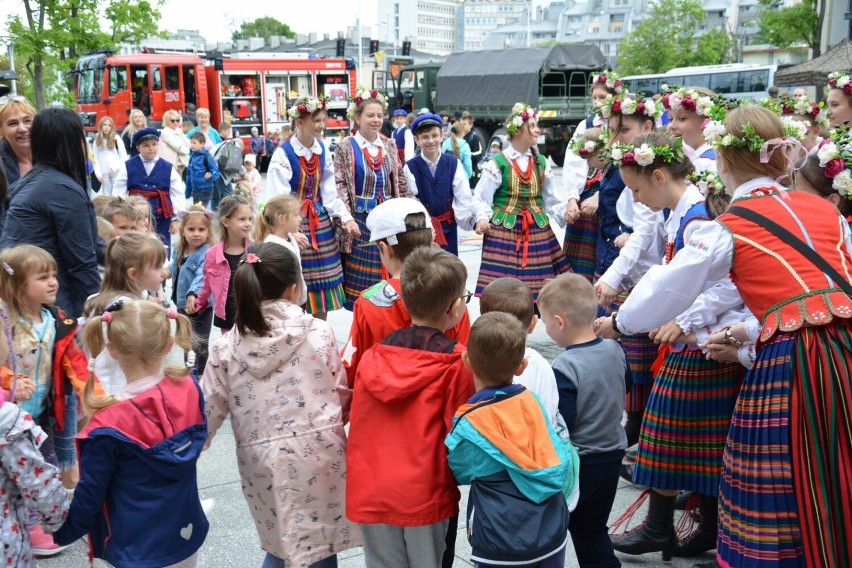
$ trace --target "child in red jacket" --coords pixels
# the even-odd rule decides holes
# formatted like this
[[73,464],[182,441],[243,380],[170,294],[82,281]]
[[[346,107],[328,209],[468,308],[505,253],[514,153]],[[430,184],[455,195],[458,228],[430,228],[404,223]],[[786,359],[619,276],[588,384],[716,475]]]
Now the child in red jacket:
[[[458,257],[436,248],[420,247],[410,254],[401,269],[402,297],[412,321],[412,326],[393,332],[363,355],[355,379],[347,460],[347,518],[362,525],[366,563],[372,567],[402,568],[417,566],[440,566],[446,546],[446,540],[450,519],[458,515],[459,492],[449,467],[444,439],[449,430],[455,410],[474,393],[472,375],[464,367],[461,358],[464,346],[444,334],[464,317],[471,293],[464,290],[468,272]],[[381,239],[397,234],[391,227],[387,232],[371,231],[372,239]],[[425,223],[422,231],[431,232],[431,226]]]

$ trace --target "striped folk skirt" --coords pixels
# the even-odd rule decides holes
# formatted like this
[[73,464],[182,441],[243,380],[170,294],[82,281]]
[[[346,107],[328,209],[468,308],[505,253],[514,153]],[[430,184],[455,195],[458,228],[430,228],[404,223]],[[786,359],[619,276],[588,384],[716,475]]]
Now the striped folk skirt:
[[312,245],[306,250],[301,250],[301,265],[308,292],[307,309],[309,313],[314,314],[336,310],[342,308],[345,302],[345,296],[343,290],[343,271],[336,236],[327,212],[323,212],[319,217],[318,224],[312,233],[307,217],[303,217],[300,226],[300,231],[307,236]]
[[685,490],[713,496],[718,494],[723,452],[729,429],[734,406],[745,372],[740,363],[722,363],[708,360],[697,346],[677,346],[669,352],[654,382],[642,424],[633,483],[658,489]]
[[508,277],[519,279],[531,288],[535,300],[546,281],[571,270],[570,266],[550,226],[540,228],[532,222],[527,234],[523,232],[520,217],[512,230],[492,223],[483,238],[482,257],[475,295],[480,297],[485,286],[497,278]]
[[724,456],[720,494],[718,560],[723,567],[852,567],[852,397],[852,320],[836,319],[829,325],[807,327],[788,333],[779,332],[759,350],[754,367],[747,375],[736,403]]
[[[596,266],[596,252],[599,228],[599,215],[595,213],[591,215],[582,214],[578,220],[566,228],[563,250],[568,261],[574,272],[584,276],[591,282],[594,278]],[[598,193],[595,189],[588,189],[581,195],[580,204],[588,198]]]
[[[628,365],[631,371],[632,381],[632,386],[628,389],[625,410],[629,412],[639,412],[644,411],[651,394],[654,378],[651,369],[659,353],[659,345],[653,342],[647,333],[643,334],[629,335],[622,336],[619,340],[626,354]],[[598,306],[598,317],[609,316],[625,302],[631,291],[627,290],[618,295],[614,303],[607,308]],[[594,280],[601,276],[597,273]]]
[[366,225],[367,213],[356,211],[353,216],[360,230],[360,236],[352,239],[350,253],[341,253],[344,280],[345,308],[351,311],[355,302],[362,292],[383,279],[384,270],[381,261],[378,248],[374,243],[370,243],[370,232]]

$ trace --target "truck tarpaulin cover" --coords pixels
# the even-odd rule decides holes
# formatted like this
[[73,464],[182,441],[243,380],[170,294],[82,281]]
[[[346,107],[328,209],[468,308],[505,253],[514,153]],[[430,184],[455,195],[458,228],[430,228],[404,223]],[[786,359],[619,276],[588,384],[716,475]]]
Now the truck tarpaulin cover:
[[437,74],[437,108],[509,107],[516,102],[522,101],[538,107],[540,77],[542,73],[565,70],[597,70],[606,67],[607,63],[605,58],[596,46],[586,45],[556,45],[558,46],[460,52],[450,55]]

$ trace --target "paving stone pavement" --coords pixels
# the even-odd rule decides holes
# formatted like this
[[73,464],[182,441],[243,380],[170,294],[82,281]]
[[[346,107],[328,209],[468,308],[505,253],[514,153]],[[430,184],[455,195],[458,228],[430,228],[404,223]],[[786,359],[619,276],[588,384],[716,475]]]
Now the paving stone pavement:
[[[212,498],[217,503],[209,516],[210,531],[200,552],[198,567],[203,568],[256,568],[261,566],[264,556],[246,502],[243,497],[236,462],[234,437],[227,420],[218,433],[211,446],[202,456],[198,465],[198,482],[201,499]],[[624,566],[635,567],[654,567],[687,568],[698,562],[705,562],[714,558],[713,552],[694,559],[675,559],[670,562],[663,562],[659,553],[638,556],[618,555]],[[468,290],[474,290],[480,261],[480,240],[472,232],[460,234],[459,255],[468,268]],[[58,556],[38,561],[41,568],[83,568],[88,566],[88,547],[82,539]],[[467,496],[467,488],[462,488],[461,515],[454,568],[469,567],[470,548],[466,541],[464,514]],[[539,323],[528,339],[529,345],[537,350],[550,362],[562,351],[546,335],[543,324]],[[620,479],[610,523],[619,517],[640,495],[641,490]],[[340,310],[328,316],[341,348],[346,341],[352,318],[350,311]],[[362,549],[354,549],[339,554],[339,568],[360,568],[366,566]],[[569,541],[565,567],[578,566],[572,546]],[[479,315],[478,299],[472,298],[469,308],[472,321]],[[109,565],[96,559],[94,567],[101,568]],[[564,232],[556,228],[556,233],[561,243]],[[637,514],[638,519],[644,518],[644,510]],[[562,172],[556,169],[557,183]]]

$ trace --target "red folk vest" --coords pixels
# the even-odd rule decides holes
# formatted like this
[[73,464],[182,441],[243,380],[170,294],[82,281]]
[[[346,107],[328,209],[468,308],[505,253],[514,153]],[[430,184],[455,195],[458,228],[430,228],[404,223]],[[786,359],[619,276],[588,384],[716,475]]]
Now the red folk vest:
[[[852,300],[810,261],[769,231],[743,218],[726,213],[716,219],[733,235],[734,249],[731,276],[745,303],[763,325],[761,340],[766,341],[778,330],[786,332],[798,329],[804,325],[826,325],[835,317],[852,318]],[[771,219],[808,243],[841,274],[851,281],[852,260],[841,227],[843,222],[834,206],[820,197],[795,191],[780,193],[758,190],[753,196],[737,200],[736,205],[756,212]]]

